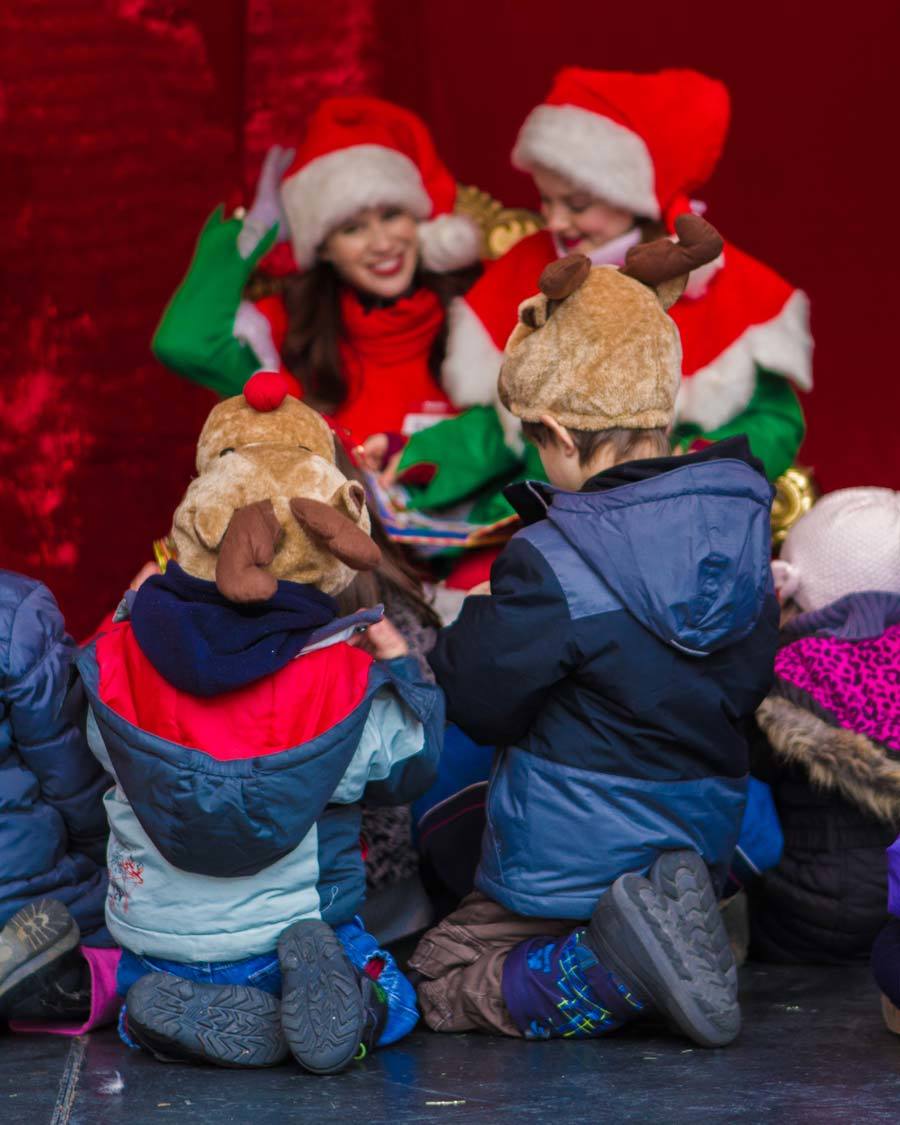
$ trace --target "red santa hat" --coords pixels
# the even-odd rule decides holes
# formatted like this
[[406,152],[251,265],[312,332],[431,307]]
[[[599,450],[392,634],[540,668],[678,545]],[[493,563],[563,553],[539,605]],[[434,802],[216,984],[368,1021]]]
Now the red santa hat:
[[565,68],[557,74],[546,100],[529,114],[520,131],[511,157],[515,167],[528,172],[539,164],[561,174],[589,192],[640,217],[665,220],[670,229],[676,216],[688,209],[687,194],[709,178],[721,154],[730,118],[730,100],[724,84],[690,69],[674,69],[648,74]]
[[373,206],[397,206],[409,211],[420,223],[419,232],[423,264],[438,273],[461,268],[479,260],[480,234],[467,217],[453,214],[456,192],[455,180],[439,158],[426,125],[415,113],[374,97],[354,96],[323,100],[312,117],[304,141],[283,180],[281,193],[296,262],[302,270],[313,264],[317,247],[335,228],[361,210]]

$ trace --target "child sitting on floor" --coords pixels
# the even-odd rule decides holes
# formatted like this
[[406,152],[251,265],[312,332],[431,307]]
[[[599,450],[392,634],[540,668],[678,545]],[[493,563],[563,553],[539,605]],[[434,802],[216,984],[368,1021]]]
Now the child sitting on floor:
[[0,1021],[19,1031],[48,1031],[74,1035],[109,1022],[115,1015],[115,972],[119,954],[106,928],[103,910],[107,884],[105,860],[107,825],[101,796],[110,782],[89,751],[81,725],[82,692],[72,678],[75,650],[54,597],[42,583],[9,571],[0,571],[0,676],[0,991]]
[[[117,979],[125,1002],[122,1037],[164,1059],[196,1060],[237,1067],[275,1065],[291,1054],[312,1073],[335,1073],[368,1049],[393,1042],[412,1029],[417,1019],[413,989],[357,917],[366,889],[360,845],[360,803],[406,803],[432,782],[444,723],[441,692],[423,680],[406,644],[377,608],[341,617],[335,599],[357,573],[379,565],[361,487],[336,469],[333,435],[322,417],[286,393],[281,376],[261,374],[211,412],[198,443],[197,473],[175,515],[173,533],[178,561],[144,583],[114,623],[78,659],[90,706],[88,733],[92,748],[117,783],[105,798],[110,823],[108,927],[124,949]],[[364,631],[370,653],[350,643]]]
[[884,921],[888,879],[885,851],[900,829],[900,493],[884,488],[848,488],[825,495],[791,528],[773,569],[784,609],[773,688],[757,714],[762,737],[754,755],[754,771],[770,782],[784,833],[784,851],[780,864],[755,883],[751,896],[751,946],[754,956],[768,961],[842,963],[867,959]]
[[469,596],[456,623],[444,630],[430,659],[453,721],[479,743],[499,745],[487,801],[487,824],[474,893],[422,939],[411,960],[424,1019],[435,1031],[479,1030],[529,1038],[598,1036],[655,1007],[695,1043],[712,1047],[730,1042],[739,1030],[736,970],[715,901],[741,827],[749,755],[744,730],[769,687],[779,616],[769,568],[771,487],[742,437],[682,457],[665,456],[681,370],[678,330],[664,311],[681,293],[689,270],[717,257],[722,241],[702,218],[680,218],[677,245],[665,240],[633,249],[623,271],[575,256],[549,266],[541,276],[541,294],[522,304],[499,380],[499,395],[536,443],[551,484],[519,485],[509,496],[526,524],[493,564],[490,596]]

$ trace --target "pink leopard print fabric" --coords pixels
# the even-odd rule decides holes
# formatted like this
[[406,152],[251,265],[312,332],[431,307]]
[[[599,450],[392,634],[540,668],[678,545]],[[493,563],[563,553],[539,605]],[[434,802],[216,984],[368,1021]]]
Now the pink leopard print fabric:
[[839,726],[865,736],[874,742],[892,751],[900,753],[900,625],[892,625],[881,636],[867,640],[846,640],[828,637],[804,637],[782,648],[776,656],[775,673],[780,680],[805,694]]

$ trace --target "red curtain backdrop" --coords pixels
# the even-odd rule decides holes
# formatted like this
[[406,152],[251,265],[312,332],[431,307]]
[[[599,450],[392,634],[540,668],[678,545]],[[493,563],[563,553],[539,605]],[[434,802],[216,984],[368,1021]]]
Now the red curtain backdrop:
[[827,489],[856,484],[900,485],[897,358],[893,348],[895,182],[892,51],[900,32],[900,10],[894,0],[865,0],[843,19],[830,19],[822,5],[763,2],[737,7],[699,0],[690,7],[613,5],[592,0],[454,0],[129,0],[20,0],[0,13],[0,239],[4,296],[0,320],[0,565],[41,577],[54,589],[77,636],[93,627],[164,532],[192,470],[192,445],[213,397],[161,369],[149,354],[149,339],[168,296],[185,268],[198,227],[217,201],[246,199],[264,150],[275,140],[290,144],[319,97],[336,92],[376,92],[417,109],[431,123],[443,155],[459,177],[512,202],[534,203],[530,184],[507,164],[517,126],[563,63],[641,70],[689,64],[723,79],[732,90],[735,117],[723,162],[705,193],[711,216],[732,240],[769,262],[810,293],[813,302],[816,391],[805,400],[810,432],[803,454]]

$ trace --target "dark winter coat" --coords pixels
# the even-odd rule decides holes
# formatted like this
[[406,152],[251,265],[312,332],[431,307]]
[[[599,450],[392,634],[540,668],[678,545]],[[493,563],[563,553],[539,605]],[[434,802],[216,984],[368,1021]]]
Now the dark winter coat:
[[[366,889],[360,845],[360,802],[405,804],[426,790],[434,778],[443,732],[443,697],[434,685],[423,682],[413,659],[379,661],[345,642],[357,627],[379,617],[378,612],[364,611],[319,628],[297,656],[284,644],[277,670],[258,678],[250,660],[247,683],[223,693],[190,692],[169,680],[144,651],[129,620],[120,620],[78,656],[78,666],[90,706],[88,730],[92,750],[118,782],[106,805],[111,827],[108,924],[118,943],[135,953],[180,961],[231,961],[272,952],[282,930],[302,917],[321,918],[333,925],[348,921],[360,910]],[[256,632],[244,607],[231,607],[231,614],[242,616],[248,652],[268,629],[265,612],[258,613]],[[227,665],[240,653],[226,619],[220,635],[206,634]],[[166,660],[165,671],[175,678],[184,667],[192,685],[204,669]],[[194,626],[214,595],[212,589],[195,610]],[[165,614],[154,625],[165,629]]]
[[759,723],[764,736],[754,757],[754,772],[770,781],[784,834],[783,860],[754,887],[751,915],[753,955],[771,961],[837,963],[867,960],[873,941],[887,918],[887,864],[885,851],[900,830],[900,619],[900,596],[869,592],[844,598],[823,610],[796,617],[782,632],[774,689],[760,709]]
[[83,731],[83,697],[77,681],[69,687],[76,647],[65,631],[62,615],[50,591],[41,583],[8,571],[0,571],[0,806],[0,927],[23,905],[45,895],[54,898],[68,906],[89,944],[111,944],[104,925],[107,821],[101,798],[111,783],[90,752]]
[[744,729],[769,688],[777,635],[777,608],[770,575],[770,487],[743,439],[734,439],[696,455],[631,463],[597,476],[577,494],[534,483],[507,492],[528,526],[516,535],[493,566],[490,596],[468,598],[458,621],[440,635],[430,661],[447,696],[448,716],[478,743],[499,747],[490,784],[486,829],[476,887],[513,911],[537,916],[587,918],[601,893],[625,871],[646,871],[662,850],[689,847],[699,850],[722,880],[738,837],[747,785],[748,753]]

